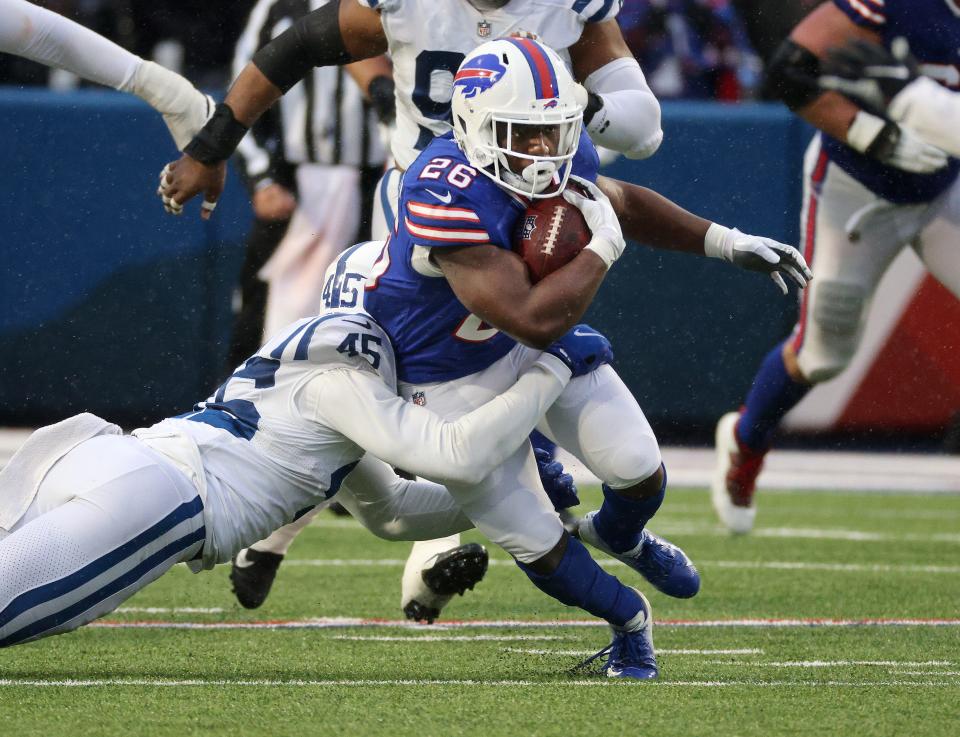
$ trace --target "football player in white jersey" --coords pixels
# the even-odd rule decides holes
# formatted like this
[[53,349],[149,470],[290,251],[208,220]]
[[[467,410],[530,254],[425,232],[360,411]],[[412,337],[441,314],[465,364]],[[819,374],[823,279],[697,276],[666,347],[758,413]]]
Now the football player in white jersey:
[[[581,326],[548,349],[507,392],[452,423],[397,396],[394,355],[385,332],[371,319],[359,314],[328,313],[296,322],[247,360],[210,398],[187,413],[124,437],[118,427],[87,413],[35,432],[0,473],[0,648],[70,631],[107,613],[180,561],[197,571],[228,561],[237,551],[340,491],[344,504],[371,529],[390,539],[423,539],[470,528],[472,524],[442,485],[399,479],[384,461],[399,463],[421,475],[449,483],[472,483],[482,478],[524,443],[534,424],[573,377],[593,370],[612,356],[607,339]],[[607,594],[630,598],[632,591],[598,569]]]
[[161,113],[178,149],[183,149],[214,111],[213,99],[201,93],[185,78],[153,62],[142,59],[92,31],[56,13],[23,0],[0,0],[0,52],[14,54],[45,65],[64,69],[90,81],[137,95]]

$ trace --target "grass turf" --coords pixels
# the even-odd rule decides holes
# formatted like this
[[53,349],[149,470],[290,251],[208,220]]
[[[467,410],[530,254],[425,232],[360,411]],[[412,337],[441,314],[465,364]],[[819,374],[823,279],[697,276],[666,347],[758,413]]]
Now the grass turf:
[[[606,645],[608,635],[602,627],[556,627],[548,622],[585,618],[538,593],[500,551],[491,550],[494,563],[479,590],[451,604],[444,617],[459,620],[540,620],[543,626],[451,629],[379,627],[311,629],[89,629],[0,652],[0,723],[10,735],[362,735],[685,735],[956,735],[960,717],[960,626],[688,627],[661,624],[655,631],[662,673],[660,683],[623,683],[569,671],[583,656]],[[705,493],[673,490],[652,527],[684,547],[699,564],[705,581],[700,596],[687,602],[650,594],[657,621],[779,618],[882,619],[960,618],[960,497],[808,493],[764,495],[757,536],[730,538],[715,525]],[[352,523],[323,515],[295,544],[266,605],[253,613],[239,608],[230,594],[226,568],[194,577],[181,565],[133,598],[109,620],[196,623],[248,622],[346,616],[399,619],[399,575],[407,547],[376,540]],[[626,582],[639,581],[627,568],[611,566]],[[600,499],[595,490],[584,495],[592,503]],[[171,611],[188,607],[215,611]]]

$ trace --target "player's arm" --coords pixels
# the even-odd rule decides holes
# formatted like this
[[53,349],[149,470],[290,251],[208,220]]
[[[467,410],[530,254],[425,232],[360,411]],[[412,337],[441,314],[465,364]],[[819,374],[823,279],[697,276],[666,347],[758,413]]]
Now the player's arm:
[[448,421],[426,408],[402,400],[375,374],[369,371],[345,368],[326,372],[313,379],[306,391],[314,420],[339,432],[370,453],[413,474],[441,482],[477,483],[520,447],[541,417],[570,381],[571,371],[563,361],[545,353],[512,387],[492,400],[455,421]]
[[671,250],[723,259],[743,269],[769,274],[786,295],[788,289],[782,277],[786,277],[802,289],[812,276],[802,255],[796,248],[765,237],[749,235],[734,228],[728,228],[695,215],[654,191],[631,183],[600,176],[596,184],[608,197],[618,217],[625,237],[658,249]]
[[183,77],[153,62],[146,61],[87,28],[56,13],[22,0],[0,0],[0,52],[11,53],[45,65],[65,69],[87,80],[137,95],[161,113],[178,149],[182,149],[203,125],[214,109],[212,100],[198,91]]
[[960,156],[960,138],[956,135],[960,125],[960,95],[943,87],[932,79],[920,75],[918,62],[910,54],[906,38],[896,38],[889,51],[882,46],[862,41],[853,41],[842,47],[829,50],[822,66],[818,84],[823,89],[838,91],[858,103],[907,127],[925,141],[955,156]]
[[588,94],[585,106],[584,123],[590,136],[597,144],[623,153],[630,158],[640,159],[649,157],[658,149],[663,139],[660,105],[650,88],[638,63],[627,46],[617,23],[614,19],[596,23],[587,23],[579,40],[569,48],[575,78],[581,81]]
[[[184,157],[166,166],[161,187],[163,196],[180,206],[200,192],[205,192],[205,203],[215,203],[223,189],[226,161],[232,154],[250,126],[291,87],[314,67],[340,65],[384,53],[387,45],[378,13],[352,0],[334,0],[299,19],[289,29],[259,50],[234,81],[223,103],[217,106],[213,116],[184,150]],[[206,206],[200,214],[205,218],[209,217],[212,207]]]
[[874,13],[875,21],[855,14],[861,11],[850,9],[862,22],[856,23],[834,2],[825,2],[806,17],[776,51],[767,67],[765,84],[768,91],[817,128],[864,154],[891,166],[915,173],[930,173],[946,165],[946,156],[935,148],[924,143],[896,124],[863,110],[847,98],[834,92],[823,92],[817,84],[821,58],[832,48],[858,38],[877,43],[885,21],[882,15]]

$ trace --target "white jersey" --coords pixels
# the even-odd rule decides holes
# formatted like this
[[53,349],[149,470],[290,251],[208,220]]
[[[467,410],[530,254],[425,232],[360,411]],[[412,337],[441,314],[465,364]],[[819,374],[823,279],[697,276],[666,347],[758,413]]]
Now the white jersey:
[[396,89],[397,128],[392,138],[392,152],[398,167],[406,170],[429,141],[451,130],[449,117],[454,75],[464,57],[486,41],[520,32],[531,33],[558,52],[569,66],[570,60],[567,49],[579,39],[586,23],[606,21],[615,17],[621,5],[620,0],[513,0],[502,8],[481,13],[466,0],[357,0],[360,4],[380,11],[383,29],[388,40]]

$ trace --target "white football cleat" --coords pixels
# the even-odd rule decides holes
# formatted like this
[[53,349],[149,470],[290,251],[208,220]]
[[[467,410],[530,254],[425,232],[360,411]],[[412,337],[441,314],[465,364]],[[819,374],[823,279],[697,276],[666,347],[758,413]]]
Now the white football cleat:
[[711,483],[711,498],[713,506],[721,522],[732,532],[738,534],[748,534],[754,526],[756,511],[754,496],[757,478],[761,470],[766,453],[754,451],[741,444],[736,437],[735,428],[740,417],[739,412],[732,412],[723,416],[717,424],[715,435],[715,468]]

